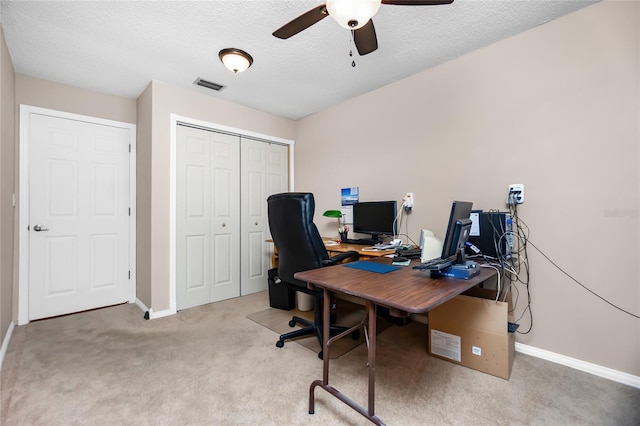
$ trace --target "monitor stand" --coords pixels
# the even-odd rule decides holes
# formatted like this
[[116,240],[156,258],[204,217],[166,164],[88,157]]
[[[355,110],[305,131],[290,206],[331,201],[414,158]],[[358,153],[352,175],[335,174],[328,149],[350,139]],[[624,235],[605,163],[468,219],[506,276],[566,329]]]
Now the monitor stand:
[[439,271],[431,270],[431,276],[435,277],[442,276],[467,280],[479,274],[480,272],[480,268],[474,261],[468,261],[464,264],[456,264]]
[[464,253],[464,249],[458,251],[456,262],[456,264],[439,271],[432,270],[430,275],[434,277],[443,276],[467,280],[479,274],[480,272],[480,268],[475,261],[466,260],[466,257]]

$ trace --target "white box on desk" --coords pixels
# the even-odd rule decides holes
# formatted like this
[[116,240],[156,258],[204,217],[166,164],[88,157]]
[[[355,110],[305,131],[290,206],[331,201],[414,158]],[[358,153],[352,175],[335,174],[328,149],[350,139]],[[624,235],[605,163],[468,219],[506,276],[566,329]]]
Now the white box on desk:
[[487,289],[473,289],[432,310],[428,313],[428,353],[433,356],[509,380],[515,353],[515,333],[508,333],[508,322],[513,320],[513,315],[510,311],[512,306],[510,293],[504,302],[496,302],[496,291]]

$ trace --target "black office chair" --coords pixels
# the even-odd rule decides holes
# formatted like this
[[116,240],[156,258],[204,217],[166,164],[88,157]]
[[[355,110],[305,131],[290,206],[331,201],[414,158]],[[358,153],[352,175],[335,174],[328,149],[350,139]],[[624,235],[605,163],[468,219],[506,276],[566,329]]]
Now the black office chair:
[[[358,256],[358,252],[352,251],[342,253],[330,258],[320,235],[313,221],[315,203],[313,193],[282,193],[271,195],[268,199],[268,216],[271,235],[278,253],[278,278],[289,288],[314,296],[314,322],[295,316],[288,324],[292,327],[299,323],[303,328],[281,335],[275,346],[283,347],[285,340],[315,334],[322,348],[323,342],[322,311],[323,293],[321,289],[309,289],[307,283],[294,278],[294,273],[334,265],[345,259]],[[331,325],[331,332],[342,332],[347,328]],[[322,349],[318,355],[322,360]]]

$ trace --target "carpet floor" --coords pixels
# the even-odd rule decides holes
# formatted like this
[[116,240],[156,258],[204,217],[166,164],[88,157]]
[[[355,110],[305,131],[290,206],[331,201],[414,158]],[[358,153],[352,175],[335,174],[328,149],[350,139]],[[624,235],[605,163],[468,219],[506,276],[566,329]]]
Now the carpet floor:
[[[296,309],[289,311],[271,308],[269,308],[250,314],[246,317],[269,329],[280,335],[294,330],[299,327],[291,328],[288,324],[293,315],[312,321],[314,316],[314,311],[300,311]],[[350,327],[359,323],[365,317],[364,306],[357,305],[341,300],[334,311],[337,319],[335,324],[339,326]],[[355,339],[348,337],[337,340],[332,344],[330,352],[330,359],[336,359],[365,342],[365,337],[364,333],[360,332],[359,337]],[[285,343],[292,342],[299,344],[316,353],[320,351],[320,344],[315,336],[309,336],[285,341]],[[382,332],[391,326],[390,322],[378,316],[376,327],[378,334]]]
[[[145,321],[142,313],[133,303],[31,323],[14,329],[0,373],[0,425],[365,425],[369,422],[324,391],[316,388],[315,415],[308,415],[309,384],[322,376],[322,363],[315,352],[295,343],[276,348],[277,333],[247,318],[251,314],[268,308],[268,294],[263,292],[182,311],[172,316]],[[501,379],[426,355],[426,326],[417,322],[402,326],[393,325],[379,334],[376,371],[376,414],[389,425],[640,425],[640,390],[536,358],[517,353],[510,380]],[[359,402],[366,403],[366,346],[360,345],[331,362],[330,383]]]

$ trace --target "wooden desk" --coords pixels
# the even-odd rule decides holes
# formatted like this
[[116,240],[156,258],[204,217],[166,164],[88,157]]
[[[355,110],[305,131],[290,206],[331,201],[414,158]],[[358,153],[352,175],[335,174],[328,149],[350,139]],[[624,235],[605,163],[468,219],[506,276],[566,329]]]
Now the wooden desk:
[[[343,243],[335,243],[335,240],[323,237],[324,242],[330,244],[325,246],[330,257],[335,254],[350,251],[354,251],[358,252],[360,260],[384,256],[395,252],[395,249],[370,251],[366,249],[371,249],[371,246],[367,246],[355,244]],[[278,265],[277,254],[277,247],[274,245],[271,257],[271,267],[275,269]],[[273,244],[273,240],[270,239],[265,241]],[[330,243],[334,241],[335,245]]]
[[[360,260],[365,259],[377,257],[381,257],[386,255],[395,253],[395,249],[379,250],[371,250],[373,246],[366,246],[357,244],[341,243],[336,243],[336,245],[328,245],[324,244],[331,257],[331,253],[340,253],[350,251],[356,251],[360,256]],[[333,241],[331,240],[325,239],[325,241]]]
[[[309,398],[309,413],[314,414],[314,389],[319,386],[374,423],[380,425],[385,424],[375,414],[375,367],[376,345],[376,305],[393,308],[410,313],[425,313],[469,289],[496,275],[496,271],[491,268],[481,268],[480,274],[468,280],[448,278],[431,278],[429,273],[411,269],[418,261],[412,261],[411,265],[385,274],[380,274],[356,269],[340,265],[296,273],[295,278],[324,289],[325,300],[331,300],[333,293],[347,294],[365,300],[366,315],[361,323],[334,337],[329,338],[330,304],[325,303],[323,311],[324,329],[323,356],[323,379],[311,382]],[[368,324],[369,341],[368,352],[368,407],[364,408],[329,384],[329,351],[332,342]],[[372,261],[390,264],[392,259],[380,258]]]

